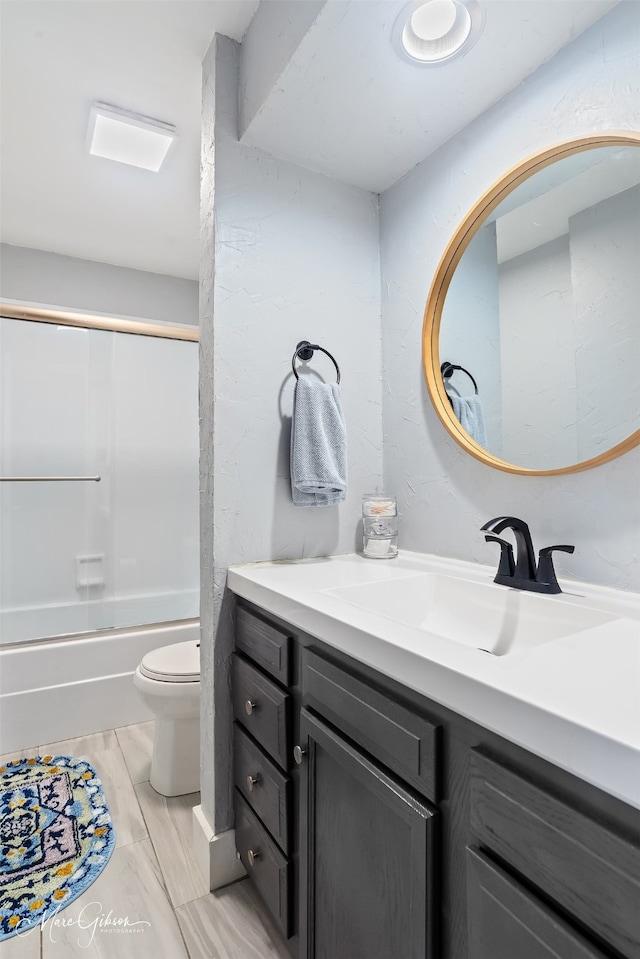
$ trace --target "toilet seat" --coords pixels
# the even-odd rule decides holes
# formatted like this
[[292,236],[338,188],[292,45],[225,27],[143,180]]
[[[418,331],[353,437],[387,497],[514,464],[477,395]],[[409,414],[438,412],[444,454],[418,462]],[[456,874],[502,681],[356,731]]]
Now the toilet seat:
[[150,679],[167,683],[189,683],[200,682],[200,668],[199,643],[190,641],[157,648],[146,654],[143,658],[139,668],[142,675]]

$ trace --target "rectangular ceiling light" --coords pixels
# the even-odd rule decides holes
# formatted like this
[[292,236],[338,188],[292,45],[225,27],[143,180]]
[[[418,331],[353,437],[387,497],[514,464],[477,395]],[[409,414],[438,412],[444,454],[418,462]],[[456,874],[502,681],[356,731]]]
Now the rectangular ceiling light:
[[95,103],[92,108],[89,131],[89,152],[94,155],[114,160],[156,172],[160,169],[169,148],[175,137],[175,127],[170,124],[124,110],[105,103]]

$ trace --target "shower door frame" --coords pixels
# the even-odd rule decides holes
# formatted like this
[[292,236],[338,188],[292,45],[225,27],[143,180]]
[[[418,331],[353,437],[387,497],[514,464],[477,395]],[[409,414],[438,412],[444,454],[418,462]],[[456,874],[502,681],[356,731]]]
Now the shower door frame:
[[114,332],[196,342],[199,342],[199,329],[162,323],[155,323],[137,319],[130,319],[68,311],[64,311],[5,302],[0,301],[0,318],[11,319]]

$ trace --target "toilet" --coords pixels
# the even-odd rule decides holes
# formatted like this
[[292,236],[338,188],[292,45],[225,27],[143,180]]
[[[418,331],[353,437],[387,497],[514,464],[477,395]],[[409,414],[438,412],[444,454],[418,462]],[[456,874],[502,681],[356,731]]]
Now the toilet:
[[200,655],[199,642],[188,641],[157,648],[146,654],[134,673],[134,684],[155,716],[155,729],[150,778],[151,785],[160,795],[173,796],[199,791],[200,787]]

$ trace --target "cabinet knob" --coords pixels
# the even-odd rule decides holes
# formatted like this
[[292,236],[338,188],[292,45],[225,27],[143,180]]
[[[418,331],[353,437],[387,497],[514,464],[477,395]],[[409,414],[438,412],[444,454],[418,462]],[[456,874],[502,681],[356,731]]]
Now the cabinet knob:
[[248,775],[246,780],[247,786],[249,792],[253,792],[255,786],[260,782],[260,776],[253,777],[250,775]]
[[293,750],[293,754],[296,764],[301,765],[303,761],[303,757],[307,754],[307,750],[299,745],[295,745]]
[[257,704],[249,700],[245,700],[245,711],[248,716],[252,715],[255,709],[257,709]]
[[250,866],[253,867],[255,864],[255,860],[260,856],[260,852],[257,850],[255,851],[249,848],[247,855],[248,861]]

